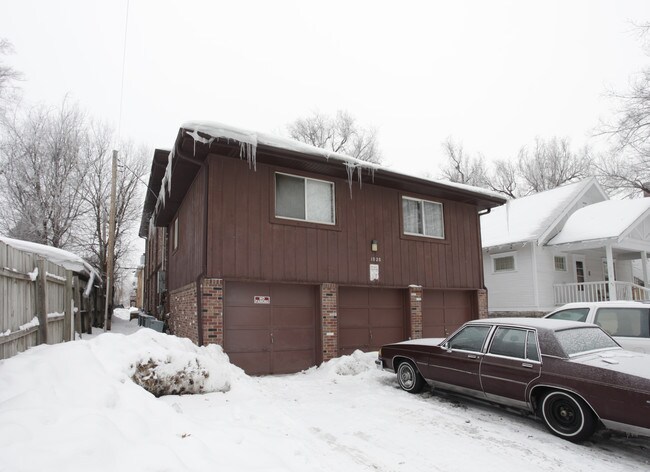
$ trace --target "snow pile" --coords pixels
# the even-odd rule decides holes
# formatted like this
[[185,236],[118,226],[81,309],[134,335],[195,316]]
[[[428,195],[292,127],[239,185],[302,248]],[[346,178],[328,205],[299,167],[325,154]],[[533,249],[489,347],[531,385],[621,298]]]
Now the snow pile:
[[355,350],[352,354],[333,359],[322,364],[319,368],[320,371],[339,376],[355,376],[376,369],[374,362],[377,358],[377,353],[375,352],[365,353],[359,350]]

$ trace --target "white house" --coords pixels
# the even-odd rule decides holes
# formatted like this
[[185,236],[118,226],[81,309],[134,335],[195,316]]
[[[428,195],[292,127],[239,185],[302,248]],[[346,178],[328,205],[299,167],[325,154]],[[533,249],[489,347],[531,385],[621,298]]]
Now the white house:
[[650,250],[650,198],[631,200],[610,200],[594,178],[586,180],[518,199],[513,200],[481,217],[481,227],[485,283],[488,290],[488,308],[491,316],[512,315],[530,315],[539,316],[562,304],[574,301],[590,301],[624,299],[650,299],[650,289],[643,287],[648,283],[647,254]]

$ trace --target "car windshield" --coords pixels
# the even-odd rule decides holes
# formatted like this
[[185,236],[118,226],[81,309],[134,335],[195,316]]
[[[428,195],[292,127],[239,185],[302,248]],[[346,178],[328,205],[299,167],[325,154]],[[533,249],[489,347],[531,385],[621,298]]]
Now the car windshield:
[[604,349],[615,348],[620,346],[604,332],[600,328],[594,327],[586,327],[584,328],[577,328],[562,330],[556,332],[556,337],[562,348],[568,356],[572,356],[587,352]]
[[589,308],[574,308],[560,311],[547,316],[547,318],[575,321],[585,322],[589,312]]

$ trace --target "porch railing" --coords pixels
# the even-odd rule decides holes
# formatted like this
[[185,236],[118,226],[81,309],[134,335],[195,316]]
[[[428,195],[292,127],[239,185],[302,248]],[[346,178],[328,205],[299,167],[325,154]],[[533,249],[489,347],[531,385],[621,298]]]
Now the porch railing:
[[[554,297],[555,305],[561,305],[572,302],[589,302],[606,301],[611,299],[609,292],[609,284],[606,280],[596,282],[554,284]],[[627,282],[617,281],[613,283],[616,293],[616,300],[641,300],[650,299],[650,288]]]

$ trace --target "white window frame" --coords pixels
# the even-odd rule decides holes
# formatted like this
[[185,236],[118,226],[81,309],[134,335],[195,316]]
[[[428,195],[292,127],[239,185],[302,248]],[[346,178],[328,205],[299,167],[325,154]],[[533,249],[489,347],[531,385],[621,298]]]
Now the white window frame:
[[[298,175],[280,172],[275,172],[274,175],[273,189],[274,193],[274,214],[275,218],[293,221],[305,222],[332,226],[336,226],[336,187],[334,182],[325,180],[312,178]],[[328,222],[309,219],[307,200],[307,186],[305,181],[304,199],[305,205],[305,219],[295,218],[283,216],[277,214],[277,180],[276,175],[284,175],[289,177],[302,179],[306,181],[314,181],[329,184],[332,190],[331,194],[332,196],[331,200],[332,212],[332,222]]]
[[[518,264],[517,263],[517,254],[516,250],[511,252],[502,253],[496,254],[490,254],[492,265],[492,273],[496,274],[516,272]],[[506,258],[511,256],[513,259],[513,268],[509,269],[497,270],[496,267],[496,259]]]
[[[555,271],[566,272],[568,271],[567,261],[567,257],[566,256],[558,255],[554,255],[554,260],[553,258],[554,263],[554,267]],[[563,264],[563,268],[558,268],[557,261],[558,259],[562,259],[564,261]]]
[[418,233],[408,232],[405,229],[403,209],[403,203],[401,207],[402,209],[401,213],[402,215],[402,229],[404,235],[422,237],[433,239],[441,240],[445,240],[445,237],[444,207],[442,203],[423,199],[410,197],[406,196],[402,196],[402,200],[409,200],[423,203],[422,204],[421,207],[423,226],[423,232],[426,228],[426,224],[424,210],[424,202],[425,202],[440,206],[441,212],[440,211],[441,218],[442,236],[437,236]]

